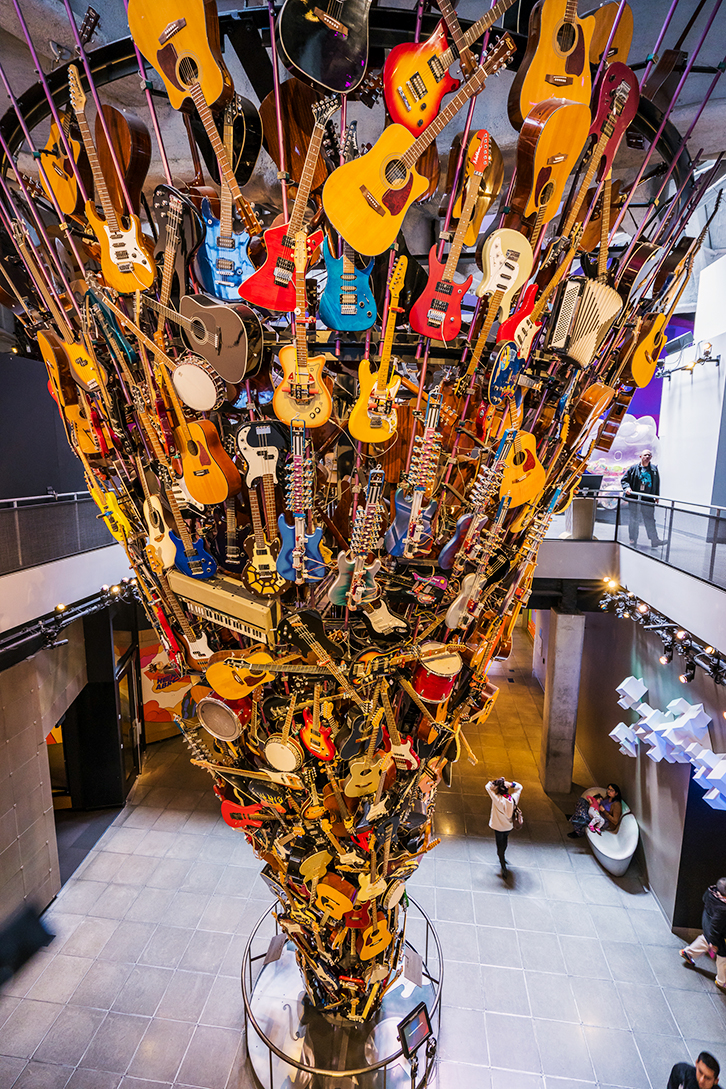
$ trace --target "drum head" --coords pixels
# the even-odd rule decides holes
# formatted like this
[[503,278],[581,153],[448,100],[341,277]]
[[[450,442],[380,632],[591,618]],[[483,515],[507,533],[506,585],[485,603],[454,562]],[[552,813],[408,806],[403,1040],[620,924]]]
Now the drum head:
[[242,725],[239,718],[235,712],[221,701],[210,697],[203,697],[197,705],[197,714],[202,725],[212,736],[222,741],[231,742],[236,740],[242,734]]
[[264,746],[264,757],[273,769],[283,772],[294,772],[301,766],[302,756],[295,743],[288,741],[284,743],[276,738],[270,738]]
[[173,383],[179,397],[186,406],[198,412],[209,412],[220,406],[224,399],[226,390],[223,382],[204,361],[183,361],[176,366],[172,374]]
[[420,664],[428,671],[442,677],[452,677],[458,675],[462,668],[462,660],[457,652],[447,652],[445,644],[432,642],[423,645],[422,650],[427,651],[440,647],[442,655],[423,659]]

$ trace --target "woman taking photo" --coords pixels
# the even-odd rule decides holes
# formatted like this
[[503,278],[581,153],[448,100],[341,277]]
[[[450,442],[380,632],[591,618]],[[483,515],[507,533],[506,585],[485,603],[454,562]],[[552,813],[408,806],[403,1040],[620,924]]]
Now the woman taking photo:
[[513,814],[519,800],[523,786],[515,781],[508,782],[502,777],[487,783],[486,789],[492,799],[492,805],[489,826],[494,829],[497,852],[501,866],[502,877],[507,877],[508,871],[505,856],[509,834],[513,827]]

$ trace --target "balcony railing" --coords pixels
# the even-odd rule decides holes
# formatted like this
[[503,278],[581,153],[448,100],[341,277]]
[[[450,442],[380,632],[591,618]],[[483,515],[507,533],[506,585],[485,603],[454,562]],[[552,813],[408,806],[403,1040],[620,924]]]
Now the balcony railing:
[[[615,541],[626,547],[633,547],[630,542],[629,522],[631,506],[638,505],[641,513],[636,550],[700,579],[726,590],[726,507],[714,505],[705,506],[659,496],[656,504],[646,498],[635,495],[627,497],[611,492],[599,492],[592,497],[595,503],[595,517],[592,540]],[[579,522],[585,521],[570,511],[554,518],[547,536],[549,539],[568,536]],[[641,515],[646,504],[653,512],[657,537],[661,543],[653,548]]]
[[0,576],[113,544],[114,541],[103,520],[98,518],[98,508],[86,491],[20,498],[0,501]]

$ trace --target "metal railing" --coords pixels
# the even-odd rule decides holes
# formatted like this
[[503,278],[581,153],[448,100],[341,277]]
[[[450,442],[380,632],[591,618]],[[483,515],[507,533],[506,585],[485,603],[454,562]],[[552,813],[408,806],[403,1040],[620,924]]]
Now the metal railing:
[[[653,558],[726,590],[726,507],[691,503],[660,496],[655,504],[650,497],[634,495],[626,497],[619,493],[601,491],[587,496],[595,501],[595,514],[592,540],[613,541],[649,555]],[[577,520],[571,511],[554,518],[547,535],[549,539],[568,536]],[[655,528],[658,544],[653,546],[648,530]],[[636,544],[630,543],[637,528]],[[578,539],[588,539],[578,535]]]
[[114,540],[102,519],[98,518],[98,509],[88,492],[73,492],[0,500],[0,576],[113,544]]

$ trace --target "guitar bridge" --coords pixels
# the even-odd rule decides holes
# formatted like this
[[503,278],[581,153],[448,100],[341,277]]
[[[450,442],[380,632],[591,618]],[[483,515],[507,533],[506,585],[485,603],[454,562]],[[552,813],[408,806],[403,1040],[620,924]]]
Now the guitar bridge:
[[374,196],[370,192],[365,185],[361,185],[360,190],[370,207],[378,214],[383,217],[385,216],[385,210]]
[[313,14],[327,27],[345,39],[348,35],[348,30],[346,26],[326,12],[316,6],[313,10]]
[[182,17],[169,23],[162,32],[158,39],[161,46],[165,46],[170,40],[174,36],[179,32],[186,27],[186,19]]
[[412,108],[404,90],[401,86],[397,86],[397,92],[401,100],[403,105],[407,112],[411,112]]
[[544,81],[556,87],[570,86],[573,82],[573,77],[556,74],[547,74]]

